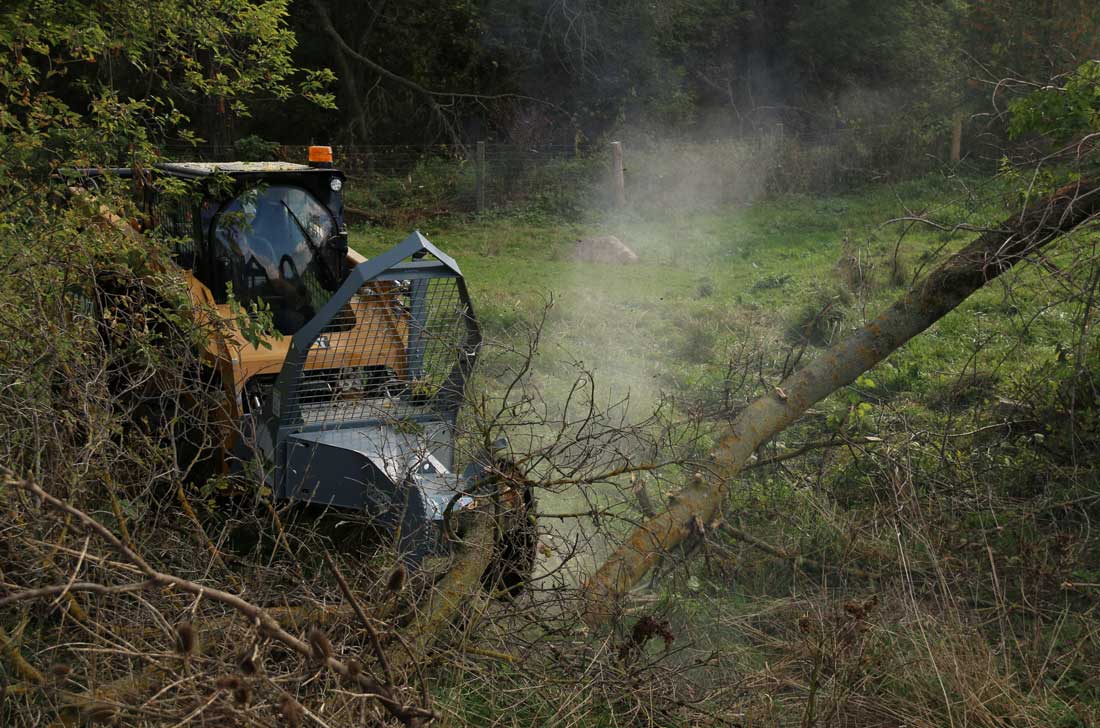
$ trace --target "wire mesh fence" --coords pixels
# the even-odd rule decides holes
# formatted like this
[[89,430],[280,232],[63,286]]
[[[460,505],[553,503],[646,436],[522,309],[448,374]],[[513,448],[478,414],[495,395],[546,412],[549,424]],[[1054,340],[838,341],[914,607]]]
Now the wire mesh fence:
[[[608,176],[609,164],[598,149],[582,149],[569,146],[525,146],[478,143],[466,146],[339,148],[335,150],[338,165],[350,177],[348,204],[371,215],[396,210],[407,210],[431,214],[496,210],[528,206],[563,213],[575,211],[581,198],[577,191],[594,189]],[[282,148],[288,158],[304,158],[305,148]]]
[[[349,176],[345,195],[351,218],[383,223],[405,217],[531,208],[550,214],[572,215],[626,205],[633,208],[700,208],[714,205],[748,203],[768,193],[833,193],[870,179],[912,177],[947,161],[951,144],[950,131],[936,130],[919,139],[900,126],[838,129],[792,135],[778,125],[772,132],[746,137],[697,142],[638,139],[623,143],[615,154],[615,143],[584,145],[521,145],[480,142],[466,145],[334,147],[335,164]],[[216,160],[255,158],[306,161],[308,147],[268,144],[263,148],[192,146],[169,148],[169,156]]]

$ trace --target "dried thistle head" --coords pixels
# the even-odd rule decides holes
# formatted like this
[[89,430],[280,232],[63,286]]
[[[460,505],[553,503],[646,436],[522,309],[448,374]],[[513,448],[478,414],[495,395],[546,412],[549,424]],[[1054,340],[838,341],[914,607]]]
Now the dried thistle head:
[[809,634],[812,630],[812,623],[809,615],[803,614],[798,619],[797,623],[799,631],[803,634]]
[[251,687],[243,683],[233,691],[233,698],[235,703],[242,706],[246,706],[251,702],[252,696],[252,691]]
[[293,728],[300,728],[304,719],[304,710],[300,704],[290,695],[284,693],[280,699],[279,704],[279,712],[287,724]]
[[252,644],[241,651],[238,656],[237,663],[238,667],[242,674],[249,676],[256,675],[259,671],[259,667],[257,661],[257,644]]
[[238,689],[242,685],[242,681],[237,676],[229,675],[219,676],[214,685],[220,690],[233,691]]
[[406,567],[403,563],[399,563],[390,575],[386,585],[388,590],[395,593],[400,592],[404,587],[406,581],[407,573]]
[[332,657],[334,654],[333,646],[325,634],[319,629],[315,627],[310,629],[308,636],[308,640],[313,658],[320,661]]
[[117,714],[113,706],[102,703],[94,703],[84,708],[83,713],[83,717],[86,723],[90,725],[112,725],[116,723]]
[[251,687],[243,680],[236,676],[229,675],[220,677],[215,684],[219,689],[232,692],[234,702],[239,705],[246,705],[251,701],[252,693]]
[[863,606],[862,602],[855,600],[850,600],[844,604],[844,610],[853,620],[862,620],[866,615],[866,611]]
[[645,615],[638,620],[632,628],[631,639],[635,644],[640,646],[645,645],[652,637],[661,637],[664,641],[666,650],[670,648],[675,639],[670,623],[666,620],[660,620],[650,615]]
[[197,653],[199,646],[199,642],[198,633],[193,624],[187,621],[178,624],[175,628],[175,651],[179,654],[185,657],[189,657]]

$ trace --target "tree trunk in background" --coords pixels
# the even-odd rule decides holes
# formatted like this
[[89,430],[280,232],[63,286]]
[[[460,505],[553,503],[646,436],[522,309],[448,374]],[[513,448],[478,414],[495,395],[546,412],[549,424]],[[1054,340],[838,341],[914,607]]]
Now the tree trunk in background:
[[611,619],[617,612],[616,602],[667,552],[691,536],[696,516],[708,523],[720,513],[728,489],[752,454],[762,445],[797,420],[808,408],[856,379],[910,339],[924,331],[977,290],[1028,255],[1100,214],[1100,179],[1088,179],[1063,187],[1050,197],[1025,209],[1022,215],[1004,221],[1000,229],[986,232],[944,263],[882,314],[783,381],[775,391],[754,401],[735,419],[715,450],[709,480],[694,482],[682,490],[666,511],[640,525],[584,584],[584,620],[593,628]]
[[347,99],[347,105],[352,117],[345,127],[345,143],[350,146],[366,145],[370,142],[368,114],[363,99],[360,93],[355,73],[349,60],[341,47],[334,43],[334,50],[340,73],[339,77]]
[[[198,119],[199,135],[204,141],[206,146],[214,150],[214,158],[218,158],[229,153],[232,143],[232,137],[230,129],[225,97],[209,95],[198,99],[199,109]],[[211,80],[215,78],[217,71],[214,64],[214,60],[209,52],[201,52],[200,57],[203,61],[207,77]]]
[[952,119],[952,135],[950,155],[950,161],[957,164],[961,159],[961,150],[963,126],[963,115],[957,112]]

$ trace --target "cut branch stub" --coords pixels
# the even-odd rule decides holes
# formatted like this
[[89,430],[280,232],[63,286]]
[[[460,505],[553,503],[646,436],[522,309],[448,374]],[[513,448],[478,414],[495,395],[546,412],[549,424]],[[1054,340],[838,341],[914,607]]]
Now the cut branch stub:
[[983,234],[928,275],[920,284],[867,324],[783,381],[779,386],[785,397],[773,392],[754,401],[733,422],[712,454],[711,480],[691,483],[665,511],[638,526],[584,584],[583,617],[590,626],[596,627],[617,614],[617,601],[654,566],[662,554],[684,541],[692,532],[692,520],[697,516],[709,523],[719,511],[730,486],[756,449],[797,420],[808,408],[849,383],[955,308],[971,294],[1033,252],[1094,218],[1100,211],[1100,180],[1089,178],[1061,188],[1050,197],[1027,208],[1022,215],[1004,221],[999,228]]

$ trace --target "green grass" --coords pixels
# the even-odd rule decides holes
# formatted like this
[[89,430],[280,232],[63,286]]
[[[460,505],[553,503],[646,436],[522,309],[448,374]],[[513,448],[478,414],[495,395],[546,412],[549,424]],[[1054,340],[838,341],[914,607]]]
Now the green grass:
[[[802,681],[806,640],[802,616],[812,603],[827,617],[848,597],[865,599],[871,591],[894,603],[878,617],[867,646],[877,662],[852,666],[853,674],[878,675],[862,687],[935,725],[944,719],[942,699],[958,706],[983,685],[1003,638],[939,614],[935,602],[906,590],[943,568],[988,600],[989,584],[1034,584],[1033,563],[1061,570],[1056,544],[1076,538],[1074,521],[1034,520],[1046,503],[1075,502],[1093,493],[1087,475],[1075,476],[1060,458],[1057,393],[1073,370],[1080,309],[1067,302],[1050,272],[1026,263],[985,289],[853,383],[830,397],[764,449],[763,456],[837,433],[878,436],[882,442],[859,454],[840,447],[744,474],[730,494],[725,518],[770,544],[824,565],[849,564],[882,576],[876,583],[828,575],[837,603],[808,586],[820,569],[772,557],[731,538],[721,553],[693,561],[661,578],[654,610],[672,620],[674,632],[692,644],[682,659],[724,650],[742,675],[788,671]],[[788,196],[700,212],[636,210],[564,220],[524,212],[424,220],[420,230],[461,264],[488,339],[507,339],[535,321],[552,298],[532,379],[550,401],[560,400],[576,375],[575,359],[594,369],[598,389],[630,393],[640,415],[664,392],[676,394],[679,407],[715,400],[732,355],[758,355],[742,399],[778,383],[786,353],[801,347],[800,336],[828,303],[827,325],[815,326],[806,355],[811,356],[903,295],[907,286],[978,234],[886,221],[915,214],[979,227],[995,223],[1013,212],[1004,188],[974,180],[932,178],[829,197]],[[1073,641],[1072,629],[1048,634],[1051,625],[1022,615],[1012,628],[1050,641],[1013,654],[1012,661],[1079,648],[1083,656],[1049,694],[1015,680],[1018,663],[1005,659],[1002,702],[968,704],[979,718],[1017,711],[1040,726],[1072,704],[1096,706],[1096,696],[1083,678],[1090,653]],[[642,262],[630,267],[571,262],[568,253],[578,237],[616,234],[637,252]],[[479,722],[499,709],[496,692],[441,682],[437,697],[457,721]],[[1018,399],[1052,412],[1036,431],[1004,432],[997,398]],[[409,230],[358,227],[352,231],[352,245],[369,257],[402,240]],[[1045,252],[1051,263],[1066,271],[1095,239],[1061,240]],[[1095,583],[1096,552],[1084,548],[1059,579]],[[588,507],[577,494],[539,495],[551,511]],[[938,620],[931,643],[903,617],[907,610]],[[533,694],[518,709],[536,723],[554,710]],[[955,682],[928,684],[931,667],[908,668],[918,652]],[[1094,629],[1090,616],[1075,613],[1064,623]],[[1053,604],[1067,598],[1054,587],[1045,597]],[[904,276],[891,273],[896,250]],[[1100,344],[1085,353],[1100,362]]]
[[[888,271],[902,226],[882,224],[913,210],[979,225],[1001,216],[995,206],[970,209],[953,201],[959,189],[952,180],[930,179],[835,197],[788,196],[744,207],[731,207],[690,214],[667,211],[632,211],[572,223],[534,215],[491,215],[423,221],[420,231],[457,259],[464,272],[488,337],[506,337],[516,326],[534,322],[552,299],[538,370],[552,387],[564,387],[574,371],[554,363],[575,359],[595,369],[597,383],[621,392],[628,389],[645,404],[660,390],[688,381],[701,382],[723,365],[729,347],[750,334],[774,343],[777,350],[790,343],[792,326],[814,315],[829,299],[838,299],[830,315],[840,321],[838,332],[851,328],[898,296],[903,288],[890,282]],[[949,375],[970,352],[975,327],[984,327],[1002,308],[997,291],[984,291],[966,304],[969,314],[951,316],[897,359],[910,369],[916,360],[923,378]],[[912,227],[898,248],[909,280],[922,261],[933,263],[971,237],[969,233],[946,234],[929,227]],[[642,262],[629,266],[570,262],[567,255],[577,238],[605,234],[617,235],[637,252]],[[875,266],[870,289],[854,297],[837,265],[848,249]],[[352,246],[369,256],[401,240],[409,230],[357,227],[352,230]],[[1015,347],[1019,343],[1006,335],[993,349]]]
[[[713,401],[723,384],[731,354],[760,352],[762,369],[749,380],[748,396],[778,382],[786,353],[799,347],[799,331],[830,301],[829,326],[814,334],[807,356],[879,312],[906,291],[907,284],[976,236],[974,232],[946,232],[930,226],[885,222],[921,212],[950,224],[988,225],[1008,216],[1003,190],[990,183],[936,177],[830,197],[784,196],[757,203],[688,213],[671,210],[634,210],[571,221],[520,213],[423,220],[420,231],[460,262],[488,339],[505,339],[538,319],[544,306],[553,299],[532,378],[551,402],[562,400],[578,373],[574,360],[593,370],[598,394],[631,395],[631,410],[640,417],[666,392],[681,401]],[[861,434],[884,434],[896,427],[943,429],[1000,391],[1004,392],[1051,366],[1058,356],[1057,343],[1072,340],[1075,323],[1066,305],[1043,311],[1051,296],[1041,272],[1025,267],[1011,274],[1013,297],[998,283],[983,290],[844,391],[836,393],[816,408],[817,414],[781,438],[791,442],[825,436],[842,422]],[[567,257],[576,238],[607,234],[619,236],[639,254],[641,263],[626,266],[572,262]],[[369,257],[400,241],[410,230],[358,227],[352,230],[352,246]],[[872,267],[866,287],[853,286],[850,260]],[[900,281],[890,273],[896,247],[905,274]],[[1067,254],[1063,244],[1051,249],[1054,261]],[[962,194],[965,186],[979,187],[979,195]]]

